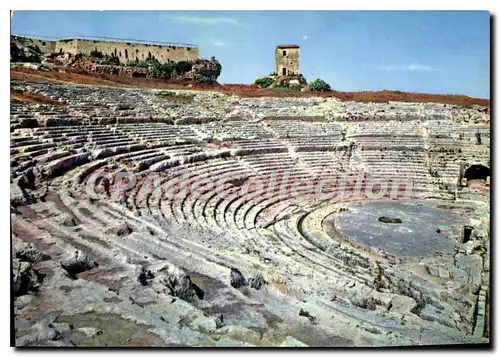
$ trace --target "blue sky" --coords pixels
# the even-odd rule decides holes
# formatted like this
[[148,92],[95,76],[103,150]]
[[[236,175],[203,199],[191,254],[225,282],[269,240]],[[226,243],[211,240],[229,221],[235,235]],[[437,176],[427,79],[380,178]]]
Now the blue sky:
[[202,58],[214,56],[222,63],[221,83],[250,83],[274,70],[274,47],[279,44],[298,44],[301,48],[301,71],[308,81],[318,77],[327,81],[333,89],[345,91],[374,90],[388,89],[417,92],[462,94],[485,98],[490,97],[490,16],[488,12],[477,11],[251,11],[20,11],[14,13],[11,22],[12,33],[51,36],[97,36],[198,44]]

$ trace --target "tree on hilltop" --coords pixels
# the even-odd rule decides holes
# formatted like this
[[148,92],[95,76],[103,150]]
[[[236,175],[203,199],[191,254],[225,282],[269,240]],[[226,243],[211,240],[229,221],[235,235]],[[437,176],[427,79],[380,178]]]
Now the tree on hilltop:
[[309,84],[309,86],[312,90],[324,92],[327,91],[331,91],[330,85],[323,80],[319,78],[317,78]]

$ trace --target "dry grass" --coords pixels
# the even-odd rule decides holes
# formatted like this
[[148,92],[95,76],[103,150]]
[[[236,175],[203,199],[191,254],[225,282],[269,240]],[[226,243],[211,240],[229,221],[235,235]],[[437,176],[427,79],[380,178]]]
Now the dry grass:
[[177,94],[178,93],[170,92],[160,92],[157,96],[167,101],[172,103],[185,104],[191,103],[194,97],[194,95]]
[[262,89],[255,85],[233,84],[216,85],[198,84],[149,78],[139,78],[118,76],[90,74],[69,69],[62,71],[42,71],[21,67],[11,67],[11,79],[21,81],[40,83],[69,83],[89,85],[97,85],[129,88],[134,87],[170,90],[179,90],[186,89],[215,91],[230,95],[237,95],[242,97],[333,97],[345,101],[368,102],[376,102],[380,103],[392,101],[397,102],[430,102],[470,107],[474,105],[490,107],[490,99],[474,98],[462,95],[446,95],[402,92],[398,91],[385,91],[341,92],[335,91],[322,93],[314,92],[303,93],[296,91],[284,91],[269,89]]

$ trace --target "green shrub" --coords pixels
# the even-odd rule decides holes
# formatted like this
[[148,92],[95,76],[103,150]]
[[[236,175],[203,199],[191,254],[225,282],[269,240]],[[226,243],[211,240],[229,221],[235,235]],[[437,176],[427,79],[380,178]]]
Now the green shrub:
[[264,77],[266,78],[261,78],[257,79],[254,83],[260,87],[262,88],[266,88],[276,82],[272,79],[268,77]]
[[209,77],[203,75],[197,74],[194,79],[197,83],[206,84],[212,84],[214,83],[212,79]]
[[309,84],[309,86],[312,90],[324,92],[325,91],[329,91],[331,90],[330,85],[323,80],[318,78],[317,78]]
[[[152,57],[151,59],[139,61],[140,60],[130,61],[127,64],[128,67],[148,68],[152,77],[169,79],[176,76],[181,76],[192,70],[194,62],[183,61],[175,62],[168,61],[168,62],[161,63],[156,59]],[[205,68],[199,68],[194,78],[193,78],[196,82],[201,83],[213,84],[221,73],[222,67],[215,57],[212,57],[209,61]]]
[[136,61],[131,61],[127,63],[127,66],[131,67],[148,68],[152,67],[157,64],[160,63],[156,60],[134,60]]
[[177,73],[177,74],[181,75],[188,72],[192,69],[192,63],[185,61],[180,61],[176,63],[175,64],[175,69]]
[[118,66],[120,65],[120,61],[118,57],[118,56],[113,55],[109,56],[110,55],[105,55],[105,59],[104,63],[108,65],[114,65]]
[[149,68],[150,66],[150,62],[146,60],[141,60],[136,63],[136,67],[143,68]]
[[158,78],[171,78],[173,72],[175,67],[173,63],[161,63],[157,61],[155,61],[148,64],[151,65],[147,68],[150,68],[152,76]]
[[94,50],[90,52],[90,56],[93,58],[104,58],[104,56],[102,52],[97,50],[96,48],[95,50]]
[[198,74],[204,77],[209,77],[209,78],[215,74],[216,73],[212,70],[208,68],[201,68],[198,72]]
[[215,78],[217,78],[220,76],[222,69],[222,67],[220,63],[216,58],[212,56],[210,60],[211,63],[213,68],[215,68]]

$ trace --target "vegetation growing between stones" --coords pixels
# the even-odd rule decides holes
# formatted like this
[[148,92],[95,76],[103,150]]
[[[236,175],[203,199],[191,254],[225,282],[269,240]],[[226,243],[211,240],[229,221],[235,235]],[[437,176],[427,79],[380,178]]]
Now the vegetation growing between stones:
[[164,99],[169,102],[175,103],[179,103],[184,104],[191,103],[194,97],[194,95],[179,94],[178,93],[165,91],[166,92],[161,92],[157,94],[157,96]]

